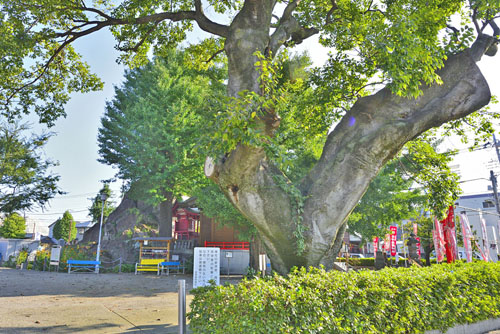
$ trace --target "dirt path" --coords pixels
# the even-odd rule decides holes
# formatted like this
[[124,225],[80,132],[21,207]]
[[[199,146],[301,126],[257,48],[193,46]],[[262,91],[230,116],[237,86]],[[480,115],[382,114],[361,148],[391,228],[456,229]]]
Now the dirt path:
[[[177,307],[178,299],[177,288],[179,279],[185,279],[187,293],[192,287],[192,275],[183,275],[157,276],[153,274],[134,275],[130,274],[54,273],[0,268],[0,333],[143,333],[177,333]],[[193,297],[187,294],[187,306]],[[237,282],[234,278],[228,282]],[[221,279],[221,283],[229,280]]]

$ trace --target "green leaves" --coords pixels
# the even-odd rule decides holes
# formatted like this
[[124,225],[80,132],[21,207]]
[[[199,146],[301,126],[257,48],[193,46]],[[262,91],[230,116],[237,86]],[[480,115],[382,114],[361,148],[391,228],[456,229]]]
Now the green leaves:
[[[381,81],[388,83],[393,93],[401,96],[416,97],[421,94],[420,85],[440,84],[441,80],[435,71],[442,67],[447,52],[461,50],[472,43],[470,29],[460,25],[455,29],[443,30],[449,26],[455,28],[451,23],[452,16],[457,13],[463,13],[464,18],[472,16],[472,11],[465,8],[465,1],[443,0],[429,2],[424,0],[384,1],[378,2],[361,0],[349,1],[336,1],[333,7],[331,1],[301,1],[298,11],[303,23],[324,27],[321,32],[320,43],[336,51],[329,56],[333,59],[341,57],[359,62],[371,68],[368,78],[373,82]],[[491,0],[486,4],[481,4],[492,13],[498,13],[498,8]],[[365,72],[357,70],[357,76],[363,77]],[[335,75],[334,68],[326,66]],[[473,4],[473,8],[482,1]]]
[[63,239],[67,242],[69,242],[75,238],[77,233],[76,227],[76,223],[73,218],[69,211],[65,211],[62,217],[57,220],[55,225],[53,231],[54,238],[59,239]]
[[57,165],[57,163],[42,158],[43,154],[42,149],[52,134],[44,134],[28,138],[24,137],[24,132],[29,130],[29,127],[25,125],[0,123],[0,212],[9,213],[18,210],[25,210],[37,205],[42,207],[48,203],[50,199],[58,194],[62,194],[57,185],[60,176],[49,173],[50,168]]
[[349,217],[348,224],[350,232],[357,232],[366,241],[375,236],[382,236],[387,233],[387,227],[394,223],[399,223],[405,220],[420,220],[423,212],[430,211],[434,217],[442,217],[450,205],[454,203],[460,192],[457,175],[451,171],[448,165],[453,157],[454,152],[442,153],[435,152],[438,141],[427,135],[407,143],[400,154],[386,165],[372,182],[357,206]]
[[[93,198],[91,207],[89,209],[89,215],[94,223],[100,223],[101,213],[103,213],[103,222],[107,221],[107,218],[115,209],[113,201],[110,200],[113,195],[108,183],[105,183],[102,188],[97,195]],[[105,205],[104,211],[102,211],[103,206],[103,202],[101,196],[102,194],[106,195],[107,199]]]
[[98,78],[90,72],[88,67],[70,45],[65,44],[66,40],[58,35],[59,29],[70,29],[75,26],[74,20],[82,19],[86,16],[75,9],[73,1],[30,1],[30,4],[3,0],[0,4],[1,9],[0,40],[0,57],[3,61],[0,67],[0,113],[9,120],[15,120],[24,114],[33,113],[37,114],[41,122],[51,126],[58,117],[65,115],[64,105],[69,99],[70,92],[86,92],[102,88],[102,84]]
[[4,217],[3,221],[1,226],[0,224],[0,235],[4,238],[15,238],[24,239],[26,232],[26,223],[23,217],[16,213],[11,213]]
[[408,154],[401,159],[408,164],[408,170],[414,172],[414,180],[424,187],[427,199],[426,208],[432,212],[437,218],[443,218],[449,206],[453,204],[458,197],[460,190],[458,182],[459,179],[457,175],[451,171],[448,165],[451,161],[455,153],[451,152],[439,154],[431,144],[423,139],[410,142],[405,146],[408,150]]
[[184,68],[184,56],[182,52],[171,51],[167,58],[159,58],[145,66],[127,72],[124,86],[116,88],[114,100],[108,103],[98,137],[100,161],[118,167],[117,176],[132,183],[138,183],[135,188],[136,195],[152,204],[157,204],[165,200],[168,194],[175,196],[189,193],[207,182],[203,175],[202,168],[206,150],[201,139],[210,132],[211,116],[209,112],[215,96],[223,89],[223,85],[200,72]]
[[256,230],[254,226],[238,211],[235,208],[224,195],[218,186],[212,183],[208,184],[208,185],[196,190],[192,195],[196,198],[196,205],[202,209],[204,216],[211,218],[217,221],[218,224],[233,226],[238,232],[238,238],[242,241],[251,241],[256,234]]
[[500,305],[499,264],[480,262],[472,264],[435,265],[427,268],[405,268],[343,273],[335,271],[327,272],[321,269],[300,269],[293,272],[286,278],[277,275],[266,279],[245,280],[236,285],[203,287],[193,290],[194,297],[188,316],[191,330],[196,333],[422,333],[428,330],[438,329],[442,331],[459,324],[472,323],[500,316]]

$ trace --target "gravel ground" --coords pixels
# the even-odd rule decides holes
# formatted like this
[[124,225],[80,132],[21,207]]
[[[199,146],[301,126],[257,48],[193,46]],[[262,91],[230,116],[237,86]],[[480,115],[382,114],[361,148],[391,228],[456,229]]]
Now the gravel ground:
[[[56,273],[0,268],[0,333],[135,333],[178,333],[178,318],[177,307],[178,299],[177,288],[179,279],[186,279],[187,309],[193,296],[188,293],[192,287],[192,275],[182,275],[158,276],[150,273],[138,275],[130,274]],[[221,282],[238,282],[237,278],[225,279],[221,277]]]

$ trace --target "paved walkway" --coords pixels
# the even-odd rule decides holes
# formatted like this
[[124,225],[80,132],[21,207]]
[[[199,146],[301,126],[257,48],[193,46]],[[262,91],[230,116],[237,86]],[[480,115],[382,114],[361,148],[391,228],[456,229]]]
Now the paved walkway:
[[[192,275],[182,275],[158,276],[151,274],[134,275],[130,274],[54,273],[0,268],[0,333],[11,334],[38,333],[149,333],[178,333],[178,318],[177,307],[178,299],[177,288],[179,279],[185,279],[187,293],[192,287]],[[188,294],[187,306],[193,297]],[[237,282],[234,278],[231,282]]]

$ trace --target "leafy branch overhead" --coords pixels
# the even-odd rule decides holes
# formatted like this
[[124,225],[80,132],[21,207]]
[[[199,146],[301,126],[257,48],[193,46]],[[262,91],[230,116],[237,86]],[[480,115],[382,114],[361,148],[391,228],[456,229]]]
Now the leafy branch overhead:
[[23,134],[30,129],[27,125],[0,123],[0,212],[9,213],[20,210],[28,210],[34,206],[44,207],[52,198],[59,194],[64,194],[57,186],[60,177],[50,172],[51,168],[58,164],[50,160],[44,160],[42,154],[41,150],[51,136],[50,133],[34,136],[28,138]]
[[389,226],[393,224],[398,224],[405,220],[421,221],[430,213],[433,217],[444,218],[450,204],[456,201],[460,192],[458,176],[450,170],[449,165],[455,152],[437,153],[436,149],[439,142],[430,138],[426,139],[421,138],[407,143],[400,154],[386,164],[372,182],[349,218],[348,225],[350,232],[355,232],[362,237],[365,242],[376,236],[381,237],[386,234]]
[[[137,0],[120,2],[95,1],[91,4],[77,0],[49,1],[12,1],[2,0],[1,5],[1,26],[2,44],[0,55],[8,66],[1,67],[0,92],[1,113],[12,120],[23,113],[34,112],[39,115],[40,121],[52,125],[55,119],[65,114],[64,107],[71,92],[80,91],[84,92],[102,88],[102,83],[90,70],[72,46],[78,40],[106,28],[112,31],[117,40],[115,48],[123,52],[120,60],[132,65],[144,64],[149,49],[153,46],[155,54],[159,54],[183,41],[195,23],[203,30],[223,40],[231,37],[235,30],[229,23],[253,10],[274,14],[264,22],[269,32],[264,55],[277,54],[282,46],[291,47],[314,35],[319,34],[321,43],[336,50],[325,69],[337,74],[336,65],[357,60],[364,65],[355,72],[359,75],[381,73],[381,79],[391,83],[392,91],[398,94],[418,96],[420,81],[429,84],[441,81],[435,71],[442,66],[447,53],[465,49],[473,42],[474,28],[481,35],[491,30],[496,37],[500,34],[496,21],[499,4],[494,1],[462,1],[442,0],[429,2],[421,0],[387,1],[382,2],[361,0],[351,1],[259,1],[255,3],[240,1],[152,1]],[[457,25],[451,18],[456,12],[462,18]],[[213,50],[213,54],[226,50],[228,46]],[[214,15],[220,20],[223,13],[224,17],[220,23],[209,17]],[[338,57],[346,57],[339,64]],[[210,8],[207,15],[203,8]]]
[[[207,132],[208,141],[218,142],[208,163],[207,173],[230,201],[257,229],[276,270],[285,273],[293,266],[324,264],[328,269],[339,247],[348,217],[382,167],[398,154],[406,143],[417,138],[430,129],[467,117],[487,105],[491,98],[489,87],[476,64],[484,55],[494,55],[499,41],[498,21],[500,10],[499,0],[340,0],[320,1],[316,0],[286,1],[265,0],[225,1],[177,0],[165,1],[137,0],[117,1],[35,0],[28,2],[0,0],[1,25],[0,70],[0,113],[12,121],[30,112],[38,113],[41,121],[50,125],[64,113],[64,105],[71,92],[100,89],[102,84],[73,49],[74,42],[108,28],[117,40],[115,47],[122,52],[119,60],[133,66],[146,65],[151,50],[155,57],[169,59],[169,50],[188,40],[188,34],[195,25],[212,36],[184,48],[190,64],[194,69],[209,69],[214,61],[227,64],[227,99],[208,100],[210,105],[205,111],[218,128],[215,136]],[[286,51],[316,35],[320,43],[331,52],[324,66],[296,79],[284,76]],[[483,129],[490,131],[487,119],[478,121]],[[451,129],[461,131],[452,122]],[[302,251],[297,254],[298,240]]]

